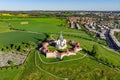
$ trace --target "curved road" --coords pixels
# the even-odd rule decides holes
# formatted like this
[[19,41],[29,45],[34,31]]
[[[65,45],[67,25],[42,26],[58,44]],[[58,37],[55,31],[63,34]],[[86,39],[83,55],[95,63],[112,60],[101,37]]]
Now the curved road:
[[120,50],[120,46],[119,48],[115,42],[114,42],[110,36],[110,32],[111,31],[107,30],[105,35],[106,37],[107,42],[109,43],[110,47],[111,48],[115,50]]

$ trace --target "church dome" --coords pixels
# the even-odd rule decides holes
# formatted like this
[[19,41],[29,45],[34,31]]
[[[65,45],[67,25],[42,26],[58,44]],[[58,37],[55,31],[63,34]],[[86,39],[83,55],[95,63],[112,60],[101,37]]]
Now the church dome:
[[58,40],[63,40],[64,39],[61,31],[58,38]]

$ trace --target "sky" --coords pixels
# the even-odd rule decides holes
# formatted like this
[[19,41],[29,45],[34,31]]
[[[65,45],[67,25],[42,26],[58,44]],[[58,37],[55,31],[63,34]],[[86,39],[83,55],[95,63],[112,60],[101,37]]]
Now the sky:
[[0,0],[0,10],[93,10],[100,11],[104,11],[108,10],[106,11],[113,10],[111,11],[116,10],[114,11],[119,10],[120,12],[120,0]]

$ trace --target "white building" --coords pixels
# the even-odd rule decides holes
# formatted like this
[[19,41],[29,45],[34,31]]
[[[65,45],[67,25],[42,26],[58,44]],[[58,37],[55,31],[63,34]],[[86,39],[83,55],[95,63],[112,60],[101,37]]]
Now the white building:
[[55,42],[56,42],[56,48],[61,49],[65,49],[67,47],[66,43],[66,39],[63,38],[62,33],[63,32],[61,32],[58,38]]

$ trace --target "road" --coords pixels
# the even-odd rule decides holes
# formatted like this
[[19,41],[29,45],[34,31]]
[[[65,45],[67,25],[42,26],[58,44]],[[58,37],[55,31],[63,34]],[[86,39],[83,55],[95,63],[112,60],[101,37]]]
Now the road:
[[107,30],[105,35],[106,37],[107,42],[109,43],[110,47],[111,48],[115,50],[120,50],[120,46],[119,48],[118,46],[113,40],[110,35],[110,31],[108,30]]

